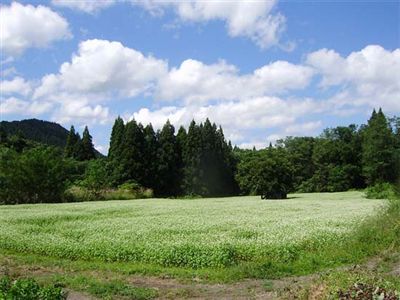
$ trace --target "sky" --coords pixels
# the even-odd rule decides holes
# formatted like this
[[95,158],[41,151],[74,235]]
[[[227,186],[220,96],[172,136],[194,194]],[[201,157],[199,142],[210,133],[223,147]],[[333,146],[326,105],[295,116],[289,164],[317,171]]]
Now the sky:
[[120,116],[126,121],[133,119],[146,125],[150,123],[159,130],[168,119],[177,128],[181,125],[188,126],[191,120],[202,122],[207,118],[223,127],[225,135],[235,145],[245,148],[261,148],[286,136],[319,135],[324,128],[366,123],[373,109],[381,107],[388,116],[400,115],[400,1],[380,1],[276,0],[232,1],[192,0],[188,1],[120,0],[86,1],[64,0],[11,2],[2,0],[0,8],[0,76],[0,119],[9,121],[36,118],[57,122],[68,129],[72,124],[80,132],[87,124],[98,150],[107,154],[111,128],[116,117]]

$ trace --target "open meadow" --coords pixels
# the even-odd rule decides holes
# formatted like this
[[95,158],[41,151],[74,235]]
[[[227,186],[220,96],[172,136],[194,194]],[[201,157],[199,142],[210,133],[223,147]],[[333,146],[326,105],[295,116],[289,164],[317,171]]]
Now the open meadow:
[[[300,277],[295,285],[286,277],[311,274],[341,266],[363,263],[372,256],[378,254],[383,258],[373,262],[382,270],[392,270],[387,266],[398,263],[400,257],[396,256],[397,242],[398,205],[389,210],[386,200],[365,199],[362,192],[337,193],[291,194],[287,200],[262,200],[256,196],[192,199],[157,199],[6,206],[0,206],[0,273],[10,275],[14,278],[34,277],[40,284],[65,287],[71,295],[83,300],[87,296],[109,299],[196,298],[214,299],[222,297],[241,299],[258,296],[268,299],[280,295],[286,297],[291,293],[297,296],[304,293],[305,300],[315,285],[328,284],[325,293],[337,293],[338,288],[347,288],[355,279],[376,284],[375,271],[354,269],[335,272],[322,276],[311,275]],[[381,275],[385,280],[380,285],[393,290],[400,288],[400,282],[391,275]],[[391,252],[381,252],[391,248]]]
[[339,243],[366,217],[376,214],[384,203],[379,200],[364,199],[359,192],[326,194],[294,194],[288,200],[266,201],[254,196],[241,197],[197,199],[191,200],[157,199],[59,204],[4,206],[0,207],[0,242],[1,248],[19,252],[32,253],[71,259],[138,262],[172,266],[197,268],[208,267],[224,267],[238,264],[242,262],[262,262],[271,258],[283,259],[290,261],[296,258],[299,248],[317,248],[332,241]]

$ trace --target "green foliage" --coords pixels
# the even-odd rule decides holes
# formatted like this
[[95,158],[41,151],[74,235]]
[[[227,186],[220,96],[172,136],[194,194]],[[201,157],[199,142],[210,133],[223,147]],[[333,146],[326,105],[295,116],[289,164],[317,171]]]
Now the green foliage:
[[122,143],[122,148],[120,164],[121,176],[120,183],[130,180],[134,180],[140,184],[143,184],[145,174],[144,170],[144,150],[145,142],[143,128],[142,124],[137,124],[135,120],[132,120],[125,125],[125,129],[124,136]]
[[280,193],[286,194],[291,189],[293,181],[293,171],[285,150],[281,148],[271,148],[273,147],[260,151],[248,151],[242,154],[241,160],[238,166],[238,170],[236,176],[236,180],[238,181],[241,191],[247,194],[258,195],[270,195]]
[[81,160],[90,160],[95,158],[95,151],[92,140],[92,136],[90,134],[87,126],[85,126],[83,133],[81,144],[83,154],[81,158],[83,159]]
[[34,119],[28,119],[30,120],[14,121],[11,122],[3,121],[0,122],[0,130],[4,132],[9,136],[17,135],[19,131],[23,135],[25,139],[52,146],[56,146],[61,148],[65,147],[68,135],[68,131],[60,125],[56,123]]
[[370,186],[365,189],[365,194],[367,198],[372,199],[392,199],[396,197],[396,191],[395,186],[389,183],[377,183],[376,185]]
[[122,184],[116,189],[111,189],[107,191],[104,195],[105,200],[121,200],[138,199],[151,198],[154,196],[152,190],[148,188],[145,188],[141,186],[137,183],[133,181],[129,181]]
[[29,278],[27,279],[19,279],[12,281],[9,277],[5,276],[0,279],[0,299],[7,299],[14,300],[12,299],[25,300],[62,300],[67,298],[61,287],[51,286],[42,287],[34,280]]
[[374,110],[371,117],[368,122],[368,125],[363,129],[362,136],[363,141],[362,144],[362,161],[363,165],[362,170],[368,184],[371,185],[382,182],[394,182],[399,174],[399,166],[398,157],[396,153],[396,145],[395,138],[387,119],[380,108],[377,114],[375,110]]
[[82,140],[78,132],[75,132],[74,126],[71,126],[67,139],[66,145],[64,151],[66,157],[73,158],[79,161],[82,161],[94,159],[96,156],[96,150],[95,150],[92,142],[92,138],[86,125],[85,127]]
[[68,180],[72,172],[72,165],[70,161],[64,159],[58,149],[47,147],[38,147],[26,150],[20,154],[11,149],[2,147],[0,150],[0,203],[7,204],[30,203],[63,202],[64,196],[64,192],[67,188]]
[[83,180],[79,182],[82,187],[88,192],[87,199],[100,200],[104,190],[110,187],[109,180],[108,162],[104,159],[97,159],[89,162],[86,169]]
[[119,118],[115,121],[111,136],[109,156],[111,173],[110,180],[114,188],[125,181],[133,180],[142,186],[153,190],[157,196],[168,197],[174,197],[184,195],[198,195],[202,196],[213,195],[230,195],[237,192],[237,187],[234,176],[236,161],[234,161],[230,144],[226,142],[221,128],[218,128],[207,119],[205,123],[198,125],[193,121],[190,126],[188,134],[182,126],[176,135],[174,127],[168,120],[161,130],[155,133],[150,123],[145,127],[133,120],[124,125],[123,120]]
[[174,196],[178,195],[179,190],[178,171],[178,156],[176,140],[175,134],[175,130],[168,120],[161,130],[158,135],[158,139],[159,147],[157,153],[157,163],[155,183],[155,190],[157,193],[157,195],[164,196]]

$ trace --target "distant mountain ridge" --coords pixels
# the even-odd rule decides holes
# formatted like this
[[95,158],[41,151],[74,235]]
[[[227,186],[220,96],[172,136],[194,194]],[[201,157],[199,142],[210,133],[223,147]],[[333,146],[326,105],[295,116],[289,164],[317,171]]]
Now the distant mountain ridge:
[[8,135],[13,135],[18,133],[18,132],[22,133],[23,137],[30,140],[49,145],[60,147],[65,147],[69,131],[57,123],[51,122],[35,119],[28,119],[24,120],[7,122],[9,121],[1,121],[0,125],[3,129]]
[[[27,119],[19,121],[0,121],[0,127],[9,135],[14,135],[20,132],[24,138],[40,143],[48,145],[55,146],[63,148],[65,147],[69,131],[63,127],[58,123],[35,119]],[[97,150],[96,153],[99,156],[103,156]]]

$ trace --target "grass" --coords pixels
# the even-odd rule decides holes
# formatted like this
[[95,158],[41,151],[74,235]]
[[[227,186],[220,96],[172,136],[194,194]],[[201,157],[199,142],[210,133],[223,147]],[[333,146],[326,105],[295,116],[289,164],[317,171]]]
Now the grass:
[[[244,197],[182,200],[158,199],[62,204],[6,206],[0,207],[0,269],[16,278],[32,276],[43,286],[64,286],[77,291],[82,291],[103,299],[150,299],[158,296],[174,298],[199,293],[191,287],[194,282],[213,283],[229,283],[249,278],[266,279],[260,282],[264,291],[275,291],[274,280],[285,276],[302,275],[323,272],[312,286],[294,290],[294,296],[306,298],[317,293],[328,299],[336,299],[339,291],[353,291],[355,283],[373,290],[378,286],[390,292],[398,292],[400,281],[387,273],[393,263],[383,253],[400,253],[400,201],[365,200],[360,192],[345,193],[291,195],[291,199],[283,201],[263,201],[255,197]],[[176,251],[175,258],[188,262],[187,256],[205,260],[198,265],[167,263],[163,260],[140,260],[122,256],[114,259],[121,249],[133,251],[145,249],[156,258],[168,257],[168,249],[178,249],[183,245],[190,245],[188,253]],[[137,286],[130,278],[176,278],[184,284],[181,288],[156,290],[147,285]],[[381,257],[380,270],[336,269],[337,266],[362,265],[372,256]],[[216,256],[205,257],[200,255],[205,249],[223,254],[221,260]],[[44,255],[48,250],[53,255]],[[34,270],[49,270],[44,273]],[[217,261],[226,263],[213,265]],[[232,260],[225,260],[224,255]]]
[[[186,200],[164,199],[58,204],[6,206],[0,207],[0,248],[18,253],[44,254],[55,257],[75,260],[109,262],[128,262],[152,267],[138,267],[143,269],[157,270],[157,266],[168,267],[172,270],[177,267],[193,269],[223,269],[223,274],[229,266],[232,275],[227,276],[274,277],[283,274],[295,274],[346,262],[354,258],[361,258],[364,254],[353,251],[341,254],[336,245],[346,244],[348,234],[352,233],[355,227],[368,217],[375,215],[383,205],[382,201],[363,198],[360,192],[304,194],[291,195],[291,199],[282,201],[263,201],[256,197],[217,198]],[[335,244],[336,258],[326,262],[324,250],[330,244]],[[215,271],[216,277],[220,276],[221,272]]]

